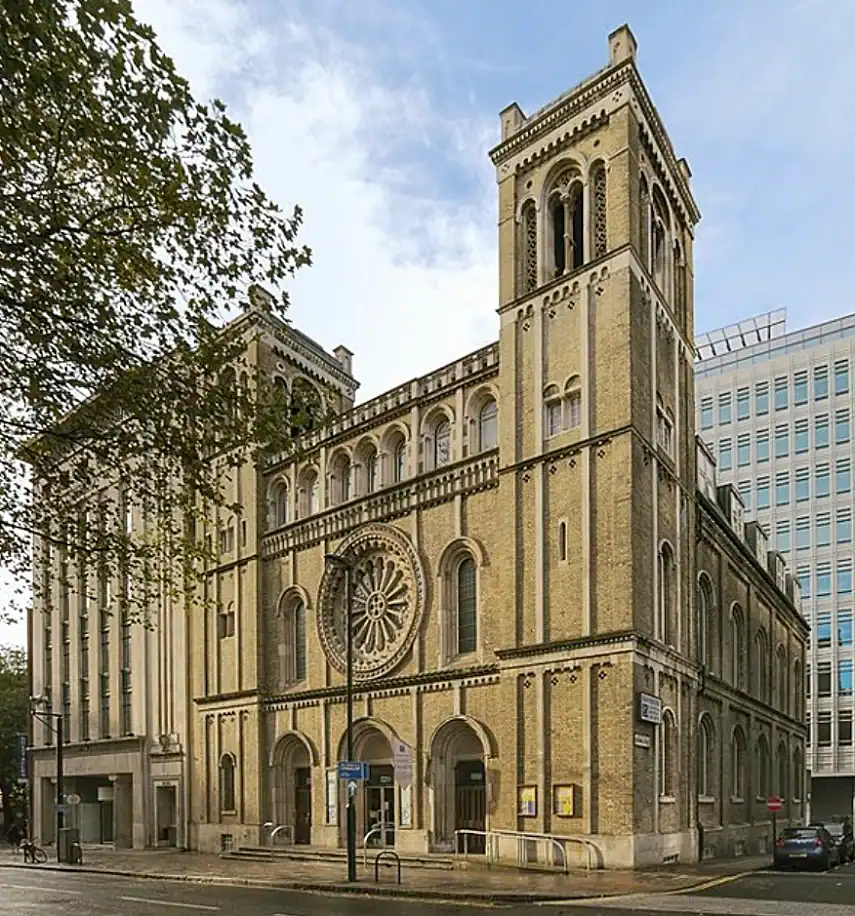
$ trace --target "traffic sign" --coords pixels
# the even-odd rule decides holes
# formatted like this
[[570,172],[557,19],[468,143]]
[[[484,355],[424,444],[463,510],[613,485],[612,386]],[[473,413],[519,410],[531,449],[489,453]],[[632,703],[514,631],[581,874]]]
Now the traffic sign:
[[393,742],[393,757],[396,782],[403,788],[411,785],[413,769],[412,748],[404,742],[400,741]]
[[72,806],[79,805],[82,799],[80,795],[75,793],[65,795],[65,800],[66,804]]
[[369,764],[364,762],[358,762],[338,761],[338,777],[340,780],[353,781],[367,781],[369,777]]
[[772,796],[767,799],[767,807],[770,812],[776,812],[782,809],[783,804],[782,799],[778,796]]

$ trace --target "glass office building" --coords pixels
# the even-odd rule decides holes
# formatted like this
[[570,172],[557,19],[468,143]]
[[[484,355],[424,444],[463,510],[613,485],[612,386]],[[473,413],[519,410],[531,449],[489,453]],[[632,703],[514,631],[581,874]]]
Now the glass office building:
[[701,336],[696,341],[696,429],[716,454],[719,483],[734,482],[746,505],[746,517],[758,522],[801,581],[804,612],[812,628],[810,660],[805,683],[810,732],[808,762],[811,778],[811,817],[852,814],[855,809],[855,747],[853,741],[853,558],[852,405],[855,314],[787,334],[783,309]]

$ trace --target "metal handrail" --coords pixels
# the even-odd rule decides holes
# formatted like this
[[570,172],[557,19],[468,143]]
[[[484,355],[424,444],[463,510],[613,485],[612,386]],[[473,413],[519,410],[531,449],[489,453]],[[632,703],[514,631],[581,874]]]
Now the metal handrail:
[[522,841],[541,840],[549,842],[553,850],[557,848],[561,855],[562,869],[565,874],[569,873],[569,864],[564,843],[576,843],[584,846],[587,854],[586,868],[590,872],[592,850],[596,850],[596,845],[591,841],[585,838],[565,835],[558,835],[531,833],[526,833],[518,831],[498,830],[483,831],[467,829],[460,829],[455,831],[455,856],[459,855],[457,837],[464,837],[464,850],[463,855],[468,856],[468,842],[465,837],[470,836],[480,836],[485,838],[485,851],[490,862],[498,861],[498,857],[494,853],[494,841],[504,837],[517,839],[518,845],[517,859],[519,864],[524,864]]
[[[261,845],[265,845],[265,833],[269,828],[273,828],[275,826],[273,822],[269,821],[263,824],[261,830],[262,830],[261,837]],[[269,836],[268,839],[272,839]]]
[[[292,831],[291,825],[280,825],[275,827],[270,836],[270,841],[271,847],[275,845],[275,837],[279,831]],[[293,841],[293,833],[290,834]]]
[[377,834],[389,827],[394,828],[395,824],[392,822],[382,822],[373,826],[363,837],[364,867],[368,868],[368,848],[367,841],[372,835]]

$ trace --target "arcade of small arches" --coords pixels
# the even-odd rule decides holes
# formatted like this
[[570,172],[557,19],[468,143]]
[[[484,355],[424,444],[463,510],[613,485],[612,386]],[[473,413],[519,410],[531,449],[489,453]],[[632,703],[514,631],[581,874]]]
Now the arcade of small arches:
[[[765,628],[761,625],[755,630],[751,646],[751,675],[753,682],[749,683],[747,660],[749,648],[746,617],[739,602],[732,602],[727,617],[723,617],[716,611],[715,594],[711,578],[704,570],[698,574],[696,590],[696,613],[697,657],[708,672],[719,673],[730,680],[731,686],[744,690],[750,687],[756,698],[772,703],[780,710],[798,719],[802,717],[805,692],[801,661],[797,657],[789,664],[785,645],[780,641],[774,651],[774,668],[772,668],[772,643]],[[728,658],[719,665],[715,648],[720,629],[726,625],[728,629]]]
[[[309,463],[296,472],[293,482],[281,474],[272,479],[267,492],[267,529],[272,530],[321,511],[323,501],[329,506],[343,505],[353,499],[373,494],[383,487],[401,483],[413,474],[409,426],[403,422],[395,422],[379,436],[366,435],[353,448],[342,446],[332,451],[324,467],[317,463]],[[464,443],[455,443],[453,410],[445,406],[436,407],[425,415],[421,430],[423,471],[435,470],[463,457],[489,451],[498,446],[498,398],[492,387],[484,387],[471,395],[464,417]],[[324,501],[320,484],[324,478],[326,483]]]
[[[412,784],[401,786],[395,780],[393,749],[400,739],[390,724],[375,718],[356,719],[353,728],[353,760],[369,764],[369,779],[358,785],[356,797],[357,835],[360,845],[367,834],[369,846],[400,846],[399,830],[424,830],[431,850],[452,850],[458,830],[485,831],[488,827],[488,769],[490,759],[496,756],[495,739],[484,725],[472,717],[460,715],[445,720],[435,730],[425,749],[412,748]],[[331,828],[339,846],[346,845],[345,825],[346,785],[337,778],[335,762],[323,767],[314,742],[304,733],[292,730],[278,737],[269,758],[269,820],[276,826],[289,827],[295,844],[306,845],[313,843],[313,825],[320,814],[324,828]],[[347,760],[347,732],[340,736],[336,760]]]
[[702,713],[698,719],[697,742],[697,792],[700,803],[712,803],[721,796],[734,803],[750,801],[752,796],[760,802],[774,794],[798,803],[803,798],[803,754],[800,746],[789,752],[786,739],[779,739],[773,761],[767,734],[760,734],[756,740],[750,758],[745,728],[739,724],[733,726],[725,737],[729,768],[728,777],[722,786],[720,769],[718,765],[720,736],[709,713]]

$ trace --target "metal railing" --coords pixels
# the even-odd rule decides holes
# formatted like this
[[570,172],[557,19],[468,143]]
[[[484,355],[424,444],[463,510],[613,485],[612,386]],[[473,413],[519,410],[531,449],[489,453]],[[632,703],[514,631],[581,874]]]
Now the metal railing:
[[369,838],[376,834],[379,835],[387,829],[390,828],[394,829],[394,823],[388,822],[381,822],[383,823],[376,824],[364,835],[362,844],[363,846],[364,858],[364,867],[368,868],[368,842]]
[[280,831],[285,832],[287,839],[285,845],[294,845],[293,838],[293,829],[292,825],[279,825],[270,833],[270,845],[275,847],[276,837]]
[[262,846],[266,845],[267,841],[271,839],[269,836],[267,838],[265,835],[268,829],[275,827],[274,823],[270,821],[263,823],[261,829],[260,840]]
[[[527,867],[530,863],[528,852],[531,843],[544,846],[549,852],[549,866],[560,869],[566,875],[569,871],[569,861],[565,844],[575,844],[583,846],[586,852],[586,867],[590,872],[592,865],[592,854],[597,854],[597,847],[593,842],[585,838],[562,835],[527,833],[517,831],[495,830],[484,831],[465,829],[455,830],[455,856],[469,857],[470,853],[470,837],[484,838],[484,851],[476,854],[486,856],[488,863],[499,863],[505,857],[501,856],[503,841],[515,841],[516,849],[516,864],[521,867]],[[462,844],[463,852],[459,851]]]

